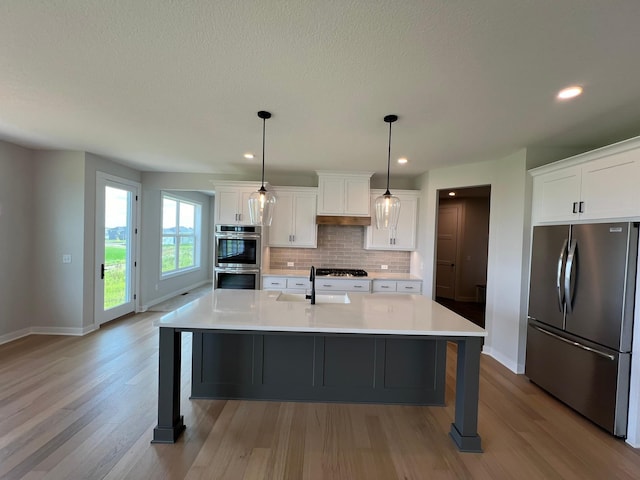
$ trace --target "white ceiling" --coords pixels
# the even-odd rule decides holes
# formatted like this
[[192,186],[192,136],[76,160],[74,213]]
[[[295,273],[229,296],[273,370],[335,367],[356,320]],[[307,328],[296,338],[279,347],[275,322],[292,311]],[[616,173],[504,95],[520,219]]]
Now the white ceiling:
[[[408,156],[407,166],[392,165],[392,175],[414,175],[432,168],[500,157],[526,146],[564,147],[601,145],[640,134],[640,1],[636,0],[380,0],[264,1],[159,0],[111,1],[101,0],[1,0],[0,5],[0,138],[29,147],[83,150],[111,157],[144,171],[227,173],[259,172],[260,154],[253,162],[243,159],[244,152],[261,153],[262,122],[255,113],[264,108],[274,115],[266,124],[266,175],[332,169],[386,172],[388,128],[382,117],[393,112],[401,117],[393,126],[392,157]],[[553,98],[559,89],[575,82],[584,86],[584,96],[563,104]]]

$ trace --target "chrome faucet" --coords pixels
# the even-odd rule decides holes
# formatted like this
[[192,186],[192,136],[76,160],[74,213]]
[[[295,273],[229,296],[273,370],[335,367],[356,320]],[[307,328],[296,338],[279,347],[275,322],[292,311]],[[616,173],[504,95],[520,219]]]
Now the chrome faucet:
[[311,265],[310,272],[311,294],[309,295],[305,295],[305,299],[309,299],[312,301],[310,302],[313,306],[316,302],[315,285],[315,267]]

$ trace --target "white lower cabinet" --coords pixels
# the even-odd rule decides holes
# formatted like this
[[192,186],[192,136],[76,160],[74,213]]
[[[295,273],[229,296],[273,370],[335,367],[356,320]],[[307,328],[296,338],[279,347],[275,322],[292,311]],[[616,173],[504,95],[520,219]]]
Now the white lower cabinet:
[[263,276],[262,281],[262,290],[283,290],[287,288],[287,283],[288,277]]
[[345,293],[352,292],[371,293],[371,280],[336,279],[331,277],[317,277],[315,283],[316,293]]
[[266,275],[262,277],[262,290],[271,290],[282,291],[288,293],[297,293],[306,294],[310,289],[310,279],[298,277],[275,276]]
[[[369,293],[398,293],[421,294],[422,280],[349,279],[330,277],[317,277],[315,281],[316,293],[333,294],[339,294],[352,292]],[[303,277],[264,275],[262,278],[262,289],[282,291],[288,293],[310,293],[311,285],[309,279]]]
[[421,290],[422,281],[418,280],[387,280],[377,279],[372,281],[372,289],[373,293],[397,293],[420,294]]

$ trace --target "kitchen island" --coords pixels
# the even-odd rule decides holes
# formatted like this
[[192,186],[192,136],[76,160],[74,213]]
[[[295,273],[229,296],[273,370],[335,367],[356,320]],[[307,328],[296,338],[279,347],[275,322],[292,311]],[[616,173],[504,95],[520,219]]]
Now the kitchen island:
[[174,443],[185,427],[180,407],[181,333],[193,332],[192,373],[192,398],[218,398],[263,399],[287,401],[328,401],[430,405],[444,405],[446,341],[457,342],[457,360],[455,416],[449,433],[461,451],[481,452],[481,442],[477,430],[478,395],[480,354],[485,330],[423,296],[374,294],[318,295],[314,306],[300,296],[272,291],[222,289],[215,291],[161,317],[156,323],[160,328],[158,422],[153,435],[153,443]]

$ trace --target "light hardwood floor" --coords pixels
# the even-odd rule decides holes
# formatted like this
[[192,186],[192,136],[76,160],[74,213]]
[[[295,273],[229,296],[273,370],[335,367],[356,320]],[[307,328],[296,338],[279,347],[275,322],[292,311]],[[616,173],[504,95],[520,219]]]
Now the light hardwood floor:
[[447,433],[453,416],[454,356],[449,352],[446,407],[189,400],[190,356],[190,334],[183,335],[183,384],[182,409],[188,429],[176,445],[150,445],[156,414],[158,333],[151,323],[160,313],[145,313],[112,322],[86,337],[31,336],[0,346],[0,479],[10,479],[332,479],[640,479],[640,452],[612,437],[548,396],[521,376],[516,376],[492,359],[483,355],[481,369],[479,428],[485,453],[475,454],[457,452]]

